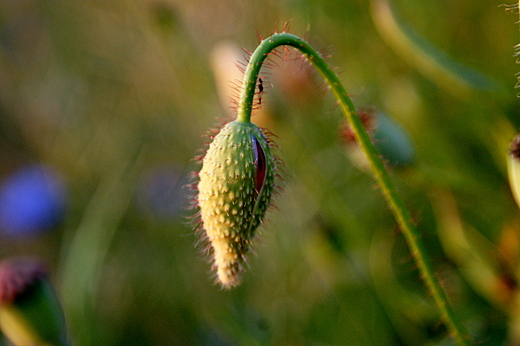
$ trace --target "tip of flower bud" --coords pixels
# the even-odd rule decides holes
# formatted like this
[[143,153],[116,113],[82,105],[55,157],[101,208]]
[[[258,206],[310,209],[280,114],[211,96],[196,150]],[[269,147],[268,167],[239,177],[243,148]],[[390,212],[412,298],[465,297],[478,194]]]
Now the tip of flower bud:
[[225,238],[220,238],[212,240],[212,246],[214,250],[214,265],[216,272],[218,282],[223,286],[221,287],[228,289],[236,286],[241,283],[241,275],[243,268],[241,261],[243,260],[243,255],[240,254],[241,251],[230,245],[231,241]]

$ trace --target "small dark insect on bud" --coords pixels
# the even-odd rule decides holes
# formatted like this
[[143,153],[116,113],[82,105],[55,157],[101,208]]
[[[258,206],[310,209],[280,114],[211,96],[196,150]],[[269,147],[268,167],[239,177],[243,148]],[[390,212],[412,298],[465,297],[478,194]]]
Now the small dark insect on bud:
[[263,84],[263,79],[260,77],[259,76],[258,83],[258,104],[260,105],[262,102],[262,97],[264,89]]

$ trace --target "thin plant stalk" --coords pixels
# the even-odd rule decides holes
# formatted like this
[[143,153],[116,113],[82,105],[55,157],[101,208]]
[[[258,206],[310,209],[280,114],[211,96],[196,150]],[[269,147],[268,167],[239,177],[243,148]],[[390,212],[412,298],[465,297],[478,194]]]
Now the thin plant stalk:
[[469,345],[469,337],[465,329],[455,316],[447,297],[435,273],[431,260],[421,239],[420,233],[414,224],[407,209],[404,204],[389,173],[356,112],[356,108],[336,75],[317,51],[312,48],[304,39],[292,34],[282,32],[273,35],[263,40],[256,49],[251,56],[245,72],[243,85],[238,105],[237,122],[250,122],[256,86],[260,70],[264,61],[277,47],[286,45],[298,49],[319,72],[326,81],[336,98],[355,135],[357,141],[367,157],[376,181],[377,181],[389,206],[393,213],[404,235],[414,259],[429,292],[433,298],[441,316],[450,334],[458,345]]

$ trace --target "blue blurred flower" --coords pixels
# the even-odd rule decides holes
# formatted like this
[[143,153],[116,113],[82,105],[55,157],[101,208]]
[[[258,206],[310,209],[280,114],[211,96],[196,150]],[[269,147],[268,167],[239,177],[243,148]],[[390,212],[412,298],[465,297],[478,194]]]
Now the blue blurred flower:
[[34,164],[25,166],[6,177],[0,186],[0,233],[15,237],[25,237],[41,233],[49,230],[56,226],[63,217],[65,206],[65,189],[64,184],[59,175],[51,168],[43,165]]

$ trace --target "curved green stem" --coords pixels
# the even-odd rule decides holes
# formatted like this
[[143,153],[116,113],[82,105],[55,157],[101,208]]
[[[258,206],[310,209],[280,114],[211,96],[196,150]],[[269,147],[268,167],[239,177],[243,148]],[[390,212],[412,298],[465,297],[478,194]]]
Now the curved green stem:
[[245,74],[241,96],[239,100],[237,122],[250,122],[255,90],[262,63],[273,50],[282,45],[292,46],[302,52],[309,62],[316,68],[326,81],[337,99],[355,135],[357,141],[369,160],[373,173],[404,235],[425,283],[436,304],[442,318],[452,336],[458,345],[469,345],[469,337],[464,328],[456,318],[451,308],[446,295],[435,273],[429,256],[421,239],[419,232],[412,221],[409,213],[398,193],[395,185],[362,123],[350,98],[336,75],[326,63],[319,53],[312,48],[308,43],[299,37],[288,33],[283,32],[274,34],[261,42],[250,58]]

